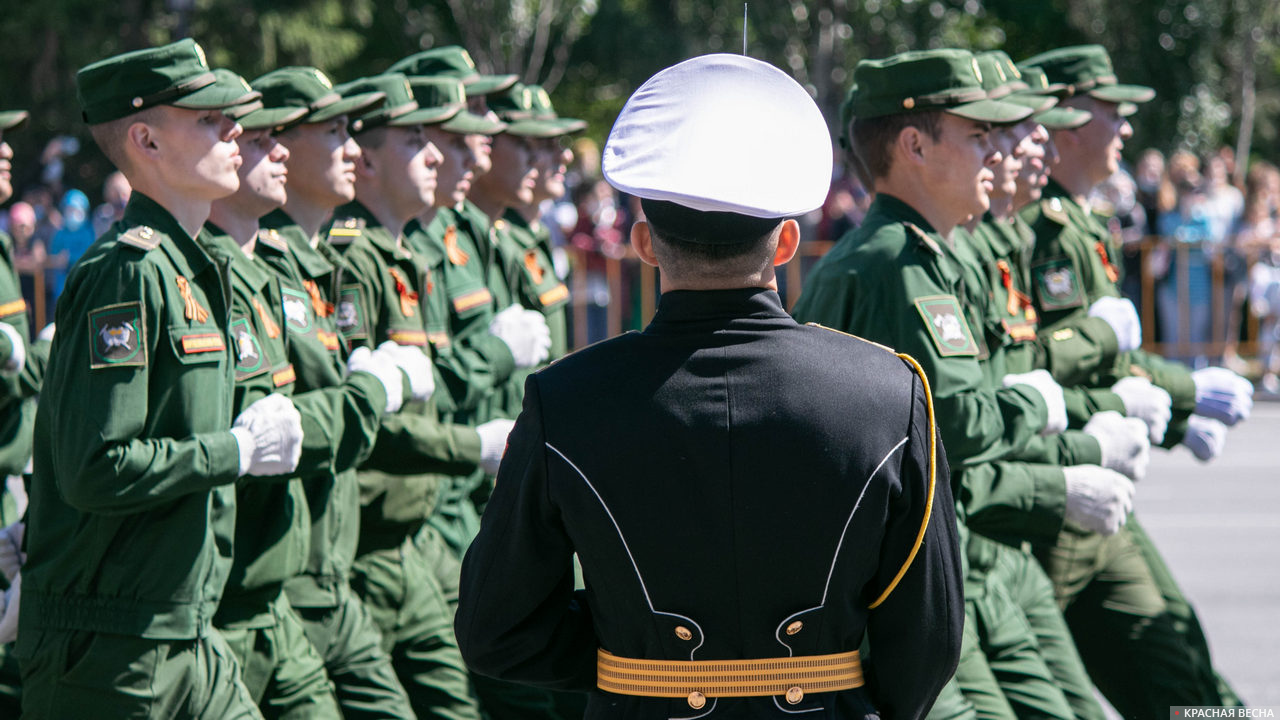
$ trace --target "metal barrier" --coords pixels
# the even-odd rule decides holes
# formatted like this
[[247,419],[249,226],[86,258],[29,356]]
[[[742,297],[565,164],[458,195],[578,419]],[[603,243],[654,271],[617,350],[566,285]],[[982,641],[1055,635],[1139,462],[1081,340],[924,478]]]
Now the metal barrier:
[[[1131,282],[1126,285],[1143,321],[1144,348],[1160,355],[1186,358],[1200,356],[1217,359],[1233,346],[1228,340],[1228,324],[1237,330],[1244,325],[1234,351],[1241,355],[1257,355],[1258,320],[1244,305],[1244,297],[1238,290],[1247,280],[1247,270],[1259,258],[1256,251],[1240,260],[1245,271],[1228,275],[1227,257],[1220,246],[1166,241],[1158,237],[1149,237],[1125,250],[1136,254],[1136,268],[1150,268],[1167,258],[1172,275],[1161,279],[1142,271],[1135,288]],[[567,248],[573,270],[570,284],[572,289],[573,339],[571,346],[576,349],[594,341],[644,327],[653,315],[660,290],[657,270],[642,263],[628,247],[626,257],[612,258],[596,254],[588,260],[589,253],[577,248]],[[1182,337],[1190,338],[1193,302],[1191,287],[1198,253],[1203,254],[1209,281],[1206,300],[1209,304],[1209,340],[1202,342],[1177,342],[1162,335],[1158,297],[1166,282],[1176,298],[1176,314]],[[780,272],[780,291],[787,308],[792,307],[799,296],[810,269],[835,243],[824,241],[803,241],[795,258]],[[610,301],[605,307],[595,306],[587,291],[589,273],[601,274],[609,289]],[[589,312],[604,312],[606,335],[592,338],[587,330]]]

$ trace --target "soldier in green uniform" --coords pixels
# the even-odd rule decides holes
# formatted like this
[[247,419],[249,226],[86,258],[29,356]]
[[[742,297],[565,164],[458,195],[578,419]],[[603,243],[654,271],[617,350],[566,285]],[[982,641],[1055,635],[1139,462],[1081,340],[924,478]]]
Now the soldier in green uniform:
[[[421,718],[479,718],[450,624],[451,613],[431,562],[414,539],[435,510],[441,485],[449,475],[475,473],[482,449],[482,436],[473,428],[440,422],[438,404],[449,400],[447,393],[436,393],[431,402],[412,405],[386,421],[372,456],[359,473],[363,507],[361,535],[352,583],[375,618],[415,713]],[[386,92],[387,105],[360,116],[353,127],[360,152],[355,201],[337,209],[327,237],[342,253],[348,268],[340,285],[336,311],[339,331],[354,345],[371,345],[387,339],[417,346],[424,355],[447,349],[430,318],[443,316],[442,309],[430,310],[444,299],[424,256],[407,243],[404,230],[409,221],[435,200],[442,154],[425,134],[424,125],[444,123],[460,111],[460,105],[419,106],[404,75],[390,73],[341,86],[343,95],[372,91]]]
[[[340,386],[345,379],[347,348],[336,328],[333,305],[344,264],[336,251],[318,235],[322,223],[334,207],[354,199],[355,161],[360,151],[347,132],[348,114],[358,114],[385,102],[385,94],[375,92],[342,99],[323,72],[311,67],[285,67],[267,74],[250,83],[263,94],[265,109],[301,112],[294,121],[278,125],[274,137],[289,149],[287,195],[284,206],[264,216],[253,253],[274,271],[280,286],[287,353],[296,375],[296,392]],[[390,718],[413,717],[407,696],[382,645],[382,635],[365,606],[349,586],[359,536],[360,496],[355,470],[363,455],[333,465],[303,480],[311,522],[311,544],[302,573],[286,581],[285,589],[310,641],[322,657],[344,718]]]
[[289,473],[296,465],[303,433],[298,413],[284,397],[252,404],[235,421],[261,429],[259,433],[231,427],[235,361],[228,336],[231,306],[218,268],[196,241],[213,201],[238,189],[238,125],[222,111],[257,99],[240,85],[218,82],[197,43],[187,39],[167,46],[127,53],[86,66],[77,73],[78,97],[95,140],[135,188],[123,217],[76,263],[57,308],[58,325],[36,421],[23,598],[17,654],[22,667],[25,718],[128,717],[261,718],[240,677],[238,662],[211,622],[229,573],[233,551],[237,477]]
[[[1093,549],[1080,542],[1063,542],[1044,558],[1082,655],[1096,684],[1122,714],[1160,714],[1171,704],[1235,705],[1239,700],[1213,669],[1198,621],[1148,537],[1131,520],[1125,549]],[[1065,328],[1105,299],[1119,297],[1120,265],[1110,233],[1086,207],[1088,190],[1115,171],[1124,140],[1130,135],[1124,104],[1145,102],[1155,94],[1149,88],[1119,84],[1105,50],[1097,45],[1051,50],[1022,63],[1043,70],[1049,82],[1066,84],[1076,93],[1063,104],[1091,112],[1091,121],[1076,129],[1054,131],[1053,140],[1060,153],[1040,202],[1022,209],[1036,236],[1032,269],[1032,298],[1047,329]],[[1226,426],[1248,417],[1252,386],[1228,371],[1216,367],[1191,373],[1186,368],[1138,350],[1122,355],[1104,377],[1145,376],[1170,394],[1174,413],[1162,444],[1167,447],[1181,442],[1206,461],[1220,451]]]

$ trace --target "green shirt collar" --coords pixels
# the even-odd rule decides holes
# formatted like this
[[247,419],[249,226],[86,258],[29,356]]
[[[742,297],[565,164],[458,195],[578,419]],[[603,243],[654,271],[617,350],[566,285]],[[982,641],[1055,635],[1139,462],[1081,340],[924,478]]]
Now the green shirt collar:
[[165,251],[178,268],[180,272],[190,276],[195,276],[211,264],[210,258],[194,239],[190,237],[168,210],[155,201],[136,189],[131,195],[124,212],[121,222],[125,230],[140,226],[146,226],[169,237],[172,242],[161,244]]

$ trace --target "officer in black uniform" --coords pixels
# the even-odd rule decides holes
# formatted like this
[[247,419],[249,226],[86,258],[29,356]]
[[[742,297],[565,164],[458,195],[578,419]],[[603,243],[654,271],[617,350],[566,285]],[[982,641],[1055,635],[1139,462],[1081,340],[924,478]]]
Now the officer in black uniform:
[[[647,221],[636,223],[631,240],[641,258],[659,267],[664,295],[649,327],[577,352],[532,375],[480,531],[465,558],[456,631],[464,659],[480,674],[543,687],[591,691],[586,718],[780,718],[921,717],[957,664],[963,615],[960,565],[948,468],[936,435],[927,380],[912,359],[875,344],[820,327],[797,325],[780,303],[774,268],[792,258],[800,236],[795,217],[822,205],[833,161],[823,116],[800,85],[772,66],[740,55],[708,55],[665,69],[636,91],[618,119],[604,153],[603,172],[615,187],[641,198]],[[587,589],[574,593],[573,553],[580,558]],[[857,653],[866,638],[870,656]]]

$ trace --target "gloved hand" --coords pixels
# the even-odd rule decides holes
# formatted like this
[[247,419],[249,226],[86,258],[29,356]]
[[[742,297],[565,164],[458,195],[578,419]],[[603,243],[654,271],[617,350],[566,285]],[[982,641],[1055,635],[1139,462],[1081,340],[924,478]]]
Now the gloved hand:
[[424,402],[430,398],[434,391],[435,385],[432,362],[425,349],[412,346],[401,345],[388,341],[381,344],[374,354],[384,353],[407,376],[410,385],[411,399]]
[[25,554],[20,551],[25,529],[25,524],[19,521],[0,530],[0,569],[6,580],[11,582],[20,570],[22,565],[25,561]]
[[49,341],[51,342],[55,334],[56,328],[56,324],[51,322],[44,327],[37,336],[37,341]]
[[1066,519],[1084,529],[1106,535],[1115,534],[1125,523],[1132,507],[1135,488],[1132,482],[1117,472],[1093,465],[1068,466],[1063,469],[1066,480]]
[[239,475],[267,476],[290,473],[296,469],[301,456],[303,433],[300,414],[291,400],[281,395],[274,393],[253,403],[235,419],[231,431],[238,443],[240,458]]
[[1085,433],[1094,437],[1100,445],[1102,466],[1116,471],[1135,481],[1144,478],[1150,459],[1149,431],[1143,420],[1123,416],[1113,411],[1095,413],[1083,429]]
[[1131,300],[1115,297],[1102,297],[1093,303],[1088,310],[1088,316],[1103,319],[1113,330],[1119,343],[1119,352],[1126,352],[1138,349],[1142,342],[1141,322],[1135,307]]
[[1201,461],[1208,462],[1214,459],[1221,453],[1225,446],[1227,431],[1227,426],[1216,420],[1198,415],[1191,415],[1188,420],[1188,426],[1181,443],[1186,447]]
[[348,358],[348,373],[365,372],[373,375],[381,382],[387,397],[384,412],[389,414],[398,411],[404,403],[403,376],[393,357],[387,353],[371,351],[368,347],[361,346],[352,351]]
[[3,613],[0,617],[0,644],[7,644],[17,639],[18,627],[21,575],[19,574],[14,577],[10,586],[0,599],[3,605]]
[[518,305],[511,305],[497,314],[490,323],[489,332],[498,337],[510,348],[518,368],[531,368],[547,359],[551,345],[550,332],[543,315],[539,312],[526,309]]
[[1152,444],[1158,444],[1163,441],[1171,415],[1171,398],[1168,392],[1152,384],[1148,379],[1134,376],[1121,379],[1110,389],[1123,401],[1127,417],[1141,419],[1147,426],[1149,439]]
[[1220,421],[1228,426],[1232,426],[1249,417],[1252,407],[1253,385],[1248,380],[1229,370],[1219,367],[1210,367],[1192,372],[1192,376],[1196,389],[1196,403],[1195,414]]
[[2,370],[15,373],[21,371],[25,365],[26,355],[26,347],[25,342],[18,330],[6,322],[0,322],[0,330],[11,342],[12,350],[9,356],[0,367]]
[[1040,369],[1026,373],[1005,375],[1003,379],[1003,386],[1008,387],[1016,385],[1025,385],[1037,391],[1043,398],[1048,410],[1048,418],[1045,428],[1041,431],[1040,435],[1051,435],[1060,433],[1068,427],[1064,395],[1061,386],[1055,381],[1047,370]]
[[502,419],[495,419],[482,424],[476,428],[481,440],[481,460],[480,465],[486,474],[496,475],[505,450],[508,436],[514,424],[512,420]]

